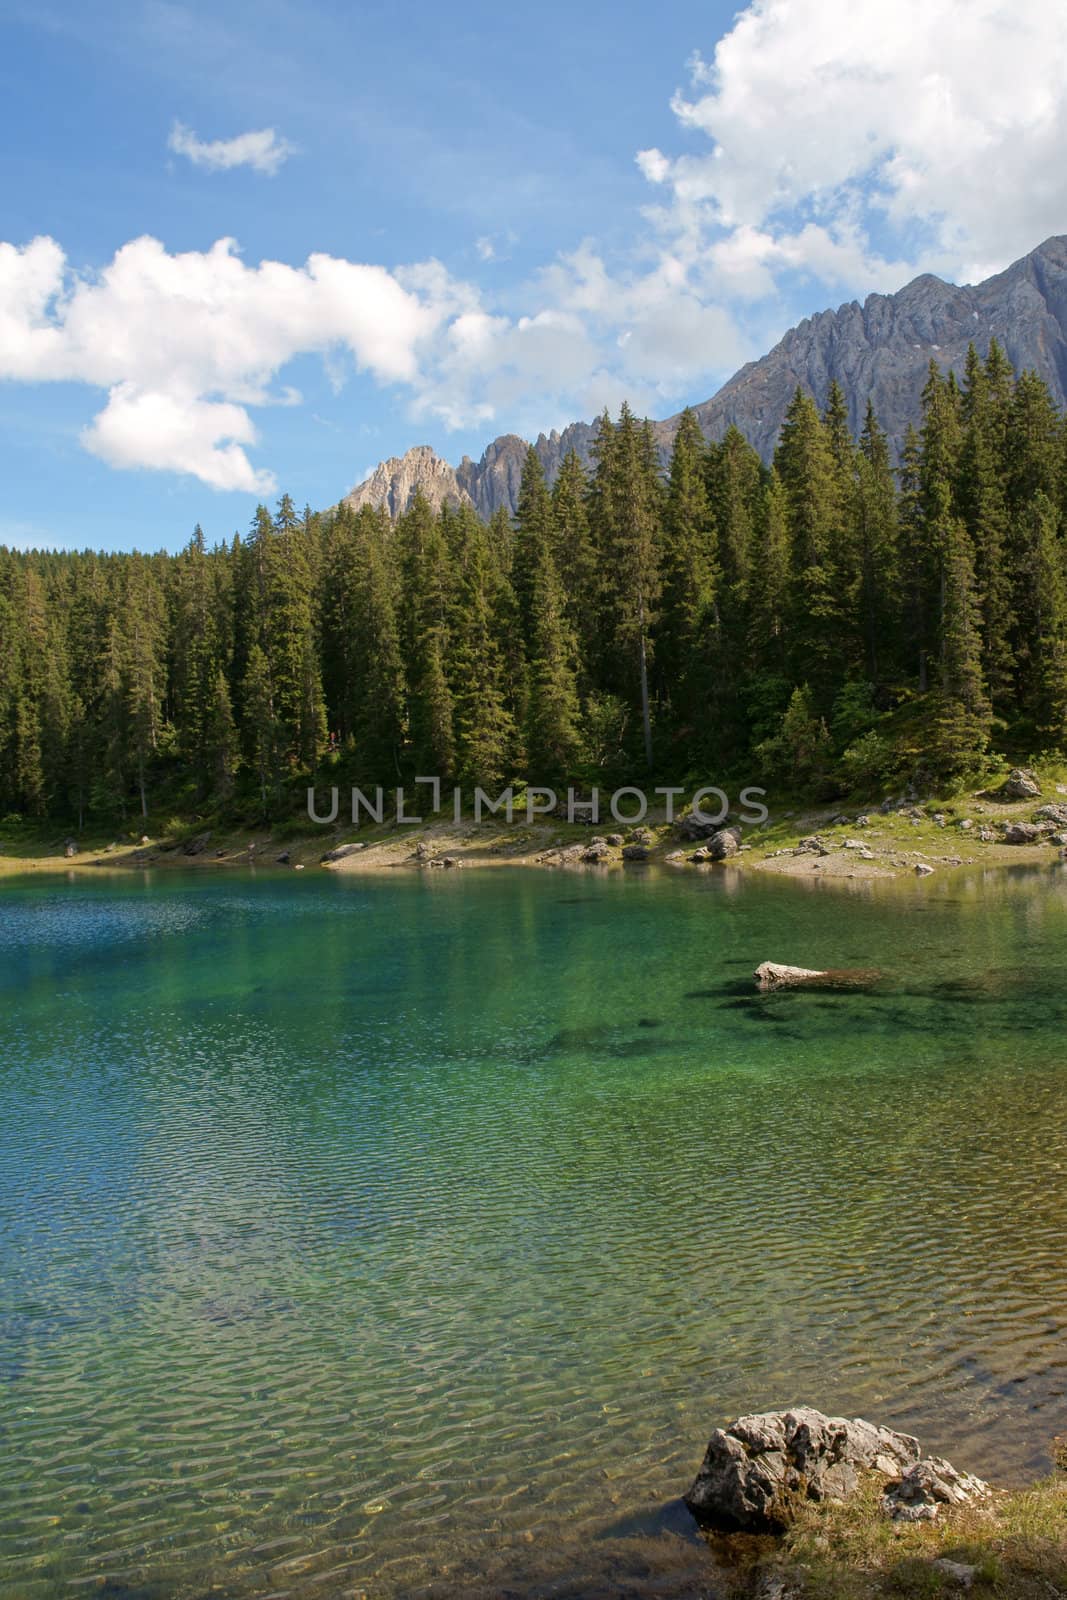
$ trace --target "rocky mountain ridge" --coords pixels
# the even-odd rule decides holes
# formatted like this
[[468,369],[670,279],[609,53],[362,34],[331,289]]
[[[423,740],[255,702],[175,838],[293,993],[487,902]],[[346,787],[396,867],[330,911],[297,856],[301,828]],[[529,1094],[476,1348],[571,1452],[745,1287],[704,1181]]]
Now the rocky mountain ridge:
[[[970,341],[983,357],[993,336],[1002,344],[1016,372],[1033,369],[1045,380],[1058,406],[1067,409],[1067,235],[1050,238],[1002,272],[975,286],[955,286],[926,273],[892,294],[874,294],[802,320],[765,356],[742,367],[712,398],[693,407],[706,438],[719,438],[734,424],[769,461],[789,402],[798,384],[823,405],[832,380],[840,384],[849,403],[851,425],[858,432],[869,399],[896,449],[910,423],[918,421],[921,393],[930,359],[961,374]],[[349,505],[385,506],[393,518],[402,512],[419,486],[432,504],[470,504],[485,518],[502,506],[514,513],[527,443],[515,434],[494,439],[477,463],[466,456],[455,469],[424,445],[386,462],[344,498]],[[541,435],[533,442],[551,483],[569,449],[588,461],[595,430],[593,422],[575,422],[562,431]],[[662,453],[667,456],[678,422],[677,415],[653,424]]]

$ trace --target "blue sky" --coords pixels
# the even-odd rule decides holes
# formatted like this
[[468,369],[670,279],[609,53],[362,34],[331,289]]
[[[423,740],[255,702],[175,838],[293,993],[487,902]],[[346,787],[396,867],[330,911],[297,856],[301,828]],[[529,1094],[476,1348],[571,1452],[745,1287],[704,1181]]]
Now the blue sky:
[[848,0],[758,0],[746,9],[678,0],[653,16],[645,4],[339,4],[59,3],[0,0],[0,474],[0,542],[177,549],[198,520],[211,540],[247,527],[256,501],[286,488],[299,503],[329,504],[379,459],[425,441],[454,462],[503,431],[536,432],[631,398],[640,411],[663,416],[706,396],[802,315],[934,269],[959,280],[985,275],[1067,225],[1062,84],[1067,76],[1064,17],[1045,3]]

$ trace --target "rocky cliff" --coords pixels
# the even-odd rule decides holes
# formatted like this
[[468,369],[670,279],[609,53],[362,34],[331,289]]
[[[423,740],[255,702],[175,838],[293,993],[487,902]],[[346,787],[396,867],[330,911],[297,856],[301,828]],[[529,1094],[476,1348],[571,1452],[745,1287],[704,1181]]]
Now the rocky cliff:
[[[858,432],[869,398],[894,445],[898,447],[910,422],[918,422],[920,397],[930,357],[961,374],[969,342],[984,356],[992,337],[999,339],[1016,371],[1037,370],[1061,408],[1067,407],[1067,236],[1053,237],[1001,273],[975,286],[955,286],[927,273],[890,296],[877,294],[807,318],[789,332],[767,355],[742,367],[712,398],[693,407],[706,437],[719,439],[733,423],[769,461],[789,399],[799,384],[823,405],[832,380],[839,382],[849,402],[852,427]],[[496,438],[476,464],[467,456],[455,470],[423,445],[383,464],[346,498],[352,505],[386,505],[394,517],[402,511],[419,485],[432,504],[469,502],[486,518],[501,505],[514,512],[526,443],[514,434]],[[541,434],[534,443],[551,483],[568,449],[588,460],[595,425],[578,421],[559,433]],[[661,448],[666,456],[677,425],[676,415],[654,424]]]

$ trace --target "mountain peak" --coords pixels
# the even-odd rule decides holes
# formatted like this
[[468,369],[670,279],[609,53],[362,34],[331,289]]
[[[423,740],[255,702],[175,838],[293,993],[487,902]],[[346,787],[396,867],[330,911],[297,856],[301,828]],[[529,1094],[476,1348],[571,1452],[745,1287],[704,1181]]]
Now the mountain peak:
[[[931,358],[961,376],[970,342],[983,357],[994,336],[1017,372],[1033,369],[1046,382],[1058,407],[1067,407],[1067,235],[1053,235],[1000,273],[976,285],[957,286],[926,272],[891,294],[879,293],[810,315],[787,332],[771,352],[741,368],[712,398],[692,407],[706,438],[720,439],[732,424],[770,461],[785,412],[798,386],[823,406],[831,383],[837,380],[847,397],[853,431],[859,432],[869,398],[894,447],[899,450],[908,425],[920,419],[920,398]],[[471,504],[485,518],[501,507],[515,512],[527,443],[513,433],[494,439],[477,463],[466,457],[456,471],[425,445],[384,463],[346,499],[348,503],[386,505],[395,517],[405,509],[417,485],[432,503]],[[550,484],[569,449],[588,461],[595,432],[593,423],[580,422],[539,437],[534,445]],[[653,425],[660,451],[666,457],[678,423],[677,415]]]
[[413,446],[400,457],[392,457],[379,464],[370,475],[345,496],[342,503],[358,510],[365,506],[386,510],[394,521],[408,509],[417,492],[421,492],[435,512],[445,505],[459,506],[472,504],[470,497],[460,485],[456,470],[436,454],[432,447],[424,444]]

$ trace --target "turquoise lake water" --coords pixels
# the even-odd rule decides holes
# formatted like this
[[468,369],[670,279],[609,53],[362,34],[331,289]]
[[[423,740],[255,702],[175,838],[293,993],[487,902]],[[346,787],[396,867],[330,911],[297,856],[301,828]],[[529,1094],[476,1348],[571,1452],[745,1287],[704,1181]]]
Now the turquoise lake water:
[[[483,871],[360,878],[205,873],[9,881],[0,888],[0,1588],[12,1600],[60,1596],[435,1596],[564,1592],[558,1579],[641,1568],[657,1592],[700,1555],[670,1506],[691,1481],[710,1430],[738,1412],[800,1401],[914,1430],[928,1447],[1003,1482],[1042,1468],[1050,1436],[1067,1428],[1067,873],[1059,866],[845,891],[711,873]],[[754,995],[751,969],[762,959],[883,969],[871,993]]]

